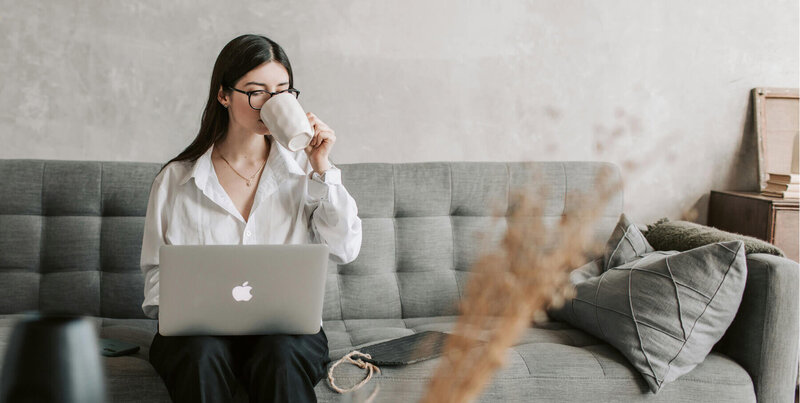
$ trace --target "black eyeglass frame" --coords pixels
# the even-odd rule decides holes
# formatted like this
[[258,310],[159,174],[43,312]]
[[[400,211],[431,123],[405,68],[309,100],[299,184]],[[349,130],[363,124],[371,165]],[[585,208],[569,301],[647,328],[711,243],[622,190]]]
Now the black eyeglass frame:
[[290,88],[276,92],[272,92],[265,90],[244,91],[230,86],[226,86],[226,88],[242,93],[248,96],[248,104],[252,109],[256,110],[260,110],[262,108],[256,108],[252,106],[251,99],[252,94],[259,92],[267,93],[270,94],[270,98],[267,99],[267,102],[273,96],[282,93],[287,92],[294,93],[296,98],[299,98],[300,91],[294,88]]

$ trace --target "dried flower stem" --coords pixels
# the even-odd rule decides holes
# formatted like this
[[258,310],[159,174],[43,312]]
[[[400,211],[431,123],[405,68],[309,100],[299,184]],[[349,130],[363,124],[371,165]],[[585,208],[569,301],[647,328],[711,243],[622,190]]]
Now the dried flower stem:
[[[501,243],[494,251],[481,255],[473,265],[463,298],[460,302],[461,314],[450,337],[446,341],[442,359],[429,384],[422,402],[463,402],[475,400],[494,372],[504,364],[508,350],[537,316],[542,314],[548,306],[561,306],[565,299],[574,295],[574,289],[569,281],[569,272],[585,262],[586,255],[601,252],[603,245],[592,241],[592,231],[608,200],[621,186],[620,182],[609,185],[609,172],[603,169],[596,179],[600,191],[596,198],[581,197],[585,205],[577,205],[562,216],[555,229],[545,226],[542,201],[547,199],[545,189],[516,195],[507,218],[508,225]],[[555,240],[555,245],[545,244],[548,237]],[[482,345],[477,339],[486,340]]]

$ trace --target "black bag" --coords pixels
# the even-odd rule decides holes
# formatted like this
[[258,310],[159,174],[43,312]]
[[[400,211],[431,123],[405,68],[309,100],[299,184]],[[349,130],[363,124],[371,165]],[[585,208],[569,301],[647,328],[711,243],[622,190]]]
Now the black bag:
[[[371,358],[361,358],[365,361],[377,365],[404,365],[426,360],[441,356],[446,337],[451,336],[447,333],[435,331],[424,331],[418,333],[362,347],[357,350],[363,353],[369,354]],[[478,343],[485,343],[482,340]]]

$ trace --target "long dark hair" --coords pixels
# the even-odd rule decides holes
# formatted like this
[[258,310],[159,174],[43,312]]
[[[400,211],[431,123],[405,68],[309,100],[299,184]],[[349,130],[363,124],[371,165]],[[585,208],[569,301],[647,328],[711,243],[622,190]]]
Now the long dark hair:
[[197,135],[190,145],[185,148],[182,152],[162,166],[160,172],[173,161],[195,161],[217,141],[225,136],[229,121],[228,111],[218,101],[217,97],[220,87],[227,93],[232,92],[227,87],[231,87],[243,76],[251,70],[266,62],[277,61],[285,67],[289,76],[289,86],[293,88],[293,74],[289,59],[280,45],[264,36],[247,34],[231,40],[221,51],[217,58],[213,69],[210,86],[208,100],[202,116],[201,126]]

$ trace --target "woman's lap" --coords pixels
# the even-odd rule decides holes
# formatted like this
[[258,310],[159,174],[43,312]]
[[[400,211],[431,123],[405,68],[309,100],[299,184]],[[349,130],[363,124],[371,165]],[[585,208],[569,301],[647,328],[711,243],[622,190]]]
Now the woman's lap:
[[[182,370],[183,366],[176,366],[178,361],[212,362],[222,360],[229,364],[234,374],[246,385],[250,384],[251,377],[257,377],[260,372],[259,367],[287,365],[306,374],[308,382],[315,384],[325,376],[325,368],[329,362],[327,340],[323,329],[315,335],[282,335],[212,336],[163,336],[156,332],[150,350],[150,361],[163,378],[171,375],[161,372]],[[251,379],[257,383],[260,379]]]

